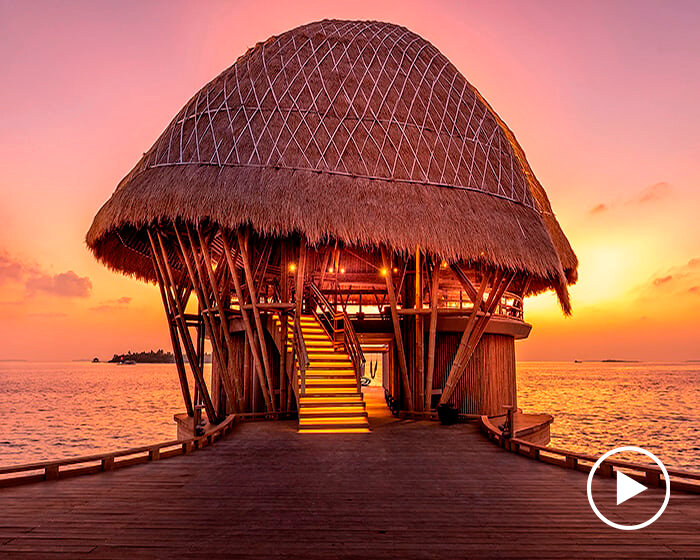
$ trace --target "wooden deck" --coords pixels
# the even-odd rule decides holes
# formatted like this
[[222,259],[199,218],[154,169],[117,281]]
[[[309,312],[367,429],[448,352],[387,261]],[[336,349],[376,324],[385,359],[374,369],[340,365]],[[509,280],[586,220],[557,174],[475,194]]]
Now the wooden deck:
[[[430,421],[390,421],[377,404],[368,407],[375,420],[370,434],[297,435],[295,422],[242,423],[225,439],[200,452],[109,473],[0,490],[0,557],[39,558],[290,558],[320,559],[339,558],[700,558],[700,499],[695,495],[674,493],[665,514],[645,531],[625,532],[606,527],[592,512],[586,498],[586,476],[507,453],[482,436],[475,425],[441,426]],[[660,490],[650,490],[622,505],[633,516],[647,518],[655,511]],[[596,482],[598,491],[613,496],[616,481],[603,478]]]

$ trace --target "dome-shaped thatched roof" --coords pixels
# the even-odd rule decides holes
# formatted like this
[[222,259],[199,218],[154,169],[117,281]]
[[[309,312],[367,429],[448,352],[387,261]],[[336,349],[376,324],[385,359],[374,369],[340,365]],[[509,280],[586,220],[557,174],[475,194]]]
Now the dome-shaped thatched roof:
[[381,22],[327,20],[299,27],[256,45],[202,89],[183,108],[97,214],[86,241],[97,257],[113,268],[148,279],[153,277],[151,262],[130,247],[129,239],[144,225],[178,219],[192,222],[211,221],[233,228],[247,223],[263,234],[304,234],[311,244],[334,238],[353,245],[387,244],[397,250],[414,250],[417,245],[446,259],[493,265],[532,274],[564,296],[566,283],[575,279],[577,260],[554,217],[545,193],[532,173],[512,133],[466,79],[433,45],[405,28]]

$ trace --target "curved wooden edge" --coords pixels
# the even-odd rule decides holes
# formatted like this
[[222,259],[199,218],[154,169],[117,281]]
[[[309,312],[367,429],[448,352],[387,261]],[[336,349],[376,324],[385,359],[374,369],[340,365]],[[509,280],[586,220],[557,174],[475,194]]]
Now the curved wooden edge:
[[238,415],[229,415],[225,420],[202,435],[184,440],[174,440],[133,448],[100,454],[68,458],[62,460],[32,463],[5,467],[0,467],[0,488],[48,480],[57,480],[82,475],[108,471],[133,465],[159,460],[190,453],[198,449],[209,446],[232,431],[235,423],[240,419]]
[[[504,438],[501,431],[493,424],[492,419],[487,416],[481,416],[479,421],[482,432],[490,439],[506,450],[535,460],[554,465],[583,472],[589,472],[598,458],[592,455],[536,444],[520,438]],[[655,465],[647,465],[612,459],[607,459],[601,465],[596,474],[601,476],[612,477],[616,468],[623,469],[628,476],[649,486],[656,487],[661,487],[665,485],[664,475],[659,467]],[[700,493],[700,473],[679,469],[667,469],[670,479],[670,485],[671,489],[692,493]]]

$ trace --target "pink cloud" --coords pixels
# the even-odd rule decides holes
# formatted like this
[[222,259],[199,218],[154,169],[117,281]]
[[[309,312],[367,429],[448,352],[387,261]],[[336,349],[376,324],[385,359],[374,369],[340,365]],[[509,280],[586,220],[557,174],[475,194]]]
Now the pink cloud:
[[25,284],[28,294],[32,295],[38,292],[42,292],[61,297],[71,297],[84,298],[89,297],[92,289],[92,283],[88,277],[80,277],[74,271],[70,270],[66,272],[54,275],[44,274],[34,276],[28,279]]

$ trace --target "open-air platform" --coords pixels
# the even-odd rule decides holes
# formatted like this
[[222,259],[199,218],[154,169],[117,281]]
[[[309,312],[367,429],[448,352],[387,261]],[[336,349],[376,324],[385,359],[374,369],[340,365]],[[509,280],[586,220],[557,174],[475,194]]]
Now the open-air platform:
[[[575,558],[700,558],[700,500],[697,495],[673,493],[668,508],[659,520],[643,531],[619,531],[606,526],[592,513],[586,498],[586,475],[511,455],[489,441],[471,423],[446,427],[428,421],[396,420],[382,413],[376,402],[370,411],[373,432],[366,434],[298,435],[296,422],[242,423],[225,439],[197,453],[102,474],[0,490],[0,557],[41,558],[290,558]],[[649,490],[625,505],[646,518],[656,511],[659,490]],[[611,493],[616,489],[614,479],[601,479],[595,484]]]

